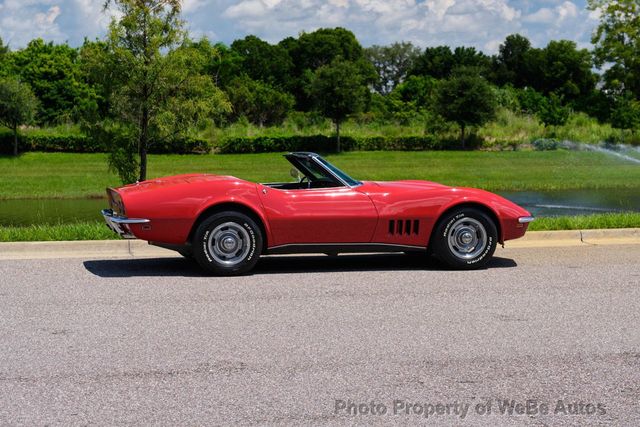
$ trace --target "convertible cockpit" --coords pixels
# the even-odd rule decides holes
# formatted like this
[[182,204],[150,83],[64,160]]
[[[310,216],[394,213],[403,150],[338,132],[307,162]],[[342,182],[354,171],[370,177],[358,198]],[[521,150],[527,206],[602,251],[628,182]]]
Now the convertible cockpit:
[[296,182],[280,183],[268,183],[263,185],[273,188],[284,190],[294,190],[345,187],[356,187],[362,183],[350,177],[317,154],[306,152],[287,153],[285,157],[293,166],[290,172],[291,176],[296,179]]

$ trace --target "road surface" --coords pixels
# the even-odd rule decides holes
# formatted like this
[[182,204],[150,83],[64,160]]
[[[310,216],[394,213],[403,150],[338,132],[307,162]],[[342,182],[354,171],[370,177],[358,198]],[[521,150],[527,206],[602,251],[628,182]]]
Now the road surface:
[[0,425],[85,425],[89,424],[238,425],[380,424],[493,425],[640,425],[640,246],[585,246],[568,248],[500,249],[488,270],[458,272],[400,255],[321,257],[274,257],[261,260],[254,275],[237,278],[203,277],[196,266],[184,259],[85,259],[0,261]]

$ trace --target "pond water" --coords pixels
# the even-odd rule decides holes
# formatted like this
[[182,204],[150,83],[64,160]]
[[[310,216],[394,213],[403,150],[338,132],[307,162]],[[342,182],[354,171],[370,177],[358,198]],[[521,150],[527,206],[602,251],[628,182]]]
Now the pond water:
[[[610,212],[636,211],[640,213],[640,190],[571,190],[564,191],[499,192],[501,195],[527,209],[535,216],[583,215]],[[0,200],[0,226],[24,226],[32,224],[47,224],[68,223],[86,221],[102,221],[100,211],[108,206],[106,199],[39,199],[35,200]]]
[[51,224],[81,222],[103,220],[100,211],[108,207],[108,203],[106,199],[97,199],[37,199],[15,200],[0,200],[0,226],[24,226],[34,224]]
[[551,191],[498,192],[504,197],[518,204],[531,212],[535,216],[542,216],[585,215],[603,213],[633,211],[640,212],[640,190],[617,189],[613,190],[573,190]]

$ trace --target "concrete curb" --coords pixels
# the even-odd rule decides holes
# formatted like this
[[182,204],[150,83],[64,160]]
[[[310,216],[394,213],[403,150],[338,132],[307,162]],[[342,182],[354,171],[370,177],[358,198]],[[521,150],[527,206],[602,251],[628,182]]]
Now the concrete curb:
[[611,245],[640,244],[640,228],[630,228],[628,229],[607,229],[585,230],[555,231],[546,231],[528,232],[523,238],[511,241],[507,241],[505,246],[509,248],[529,248],[573,246],[590,245]]
[[176,252],[153,246],[144,241],[136,240],[106,240],[104,241],[72,241],[50,242],[24,242],[0,243],[0,260],[23,259],[44,259],[67,258],[152,258],[180,256]]
[[[161,258],[180,257],[176,252],[149,245],[145,241],[135,240],[109,240],[105,241],[75,241],[53,242],[28,242],[0,243],[0,260],[39,259],[72,258]],[[640,245],[640,228],[625,229],[568,231],[554,231],[528,232],[524,238],[506,242],[506,248],[529,248],[574,246],[589,245]]]

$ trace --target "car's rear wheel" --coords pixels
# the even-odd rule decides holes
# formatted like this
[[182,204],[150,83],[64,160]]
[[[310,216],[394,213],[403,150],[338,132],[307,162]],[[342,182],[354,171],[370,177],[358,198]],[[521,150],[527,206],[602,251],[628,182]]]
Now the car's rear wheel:
[[227,211],[215,214],[204,220],[198,227],[194,235],[193,248],[194,259],[208,272],[219,275],[239,275],[250,271],[256,264],[261,254],[263,238],[260,229],[253,219],[240,212]]
[[496,224],[489,216],[479,209],[468,207],[463,207],[448,213],[439,221],[435,229],[433,240],[433,253],[446,264],[457,269],[475,269],[483,267],[492,257],[496,249],[498,237]]

